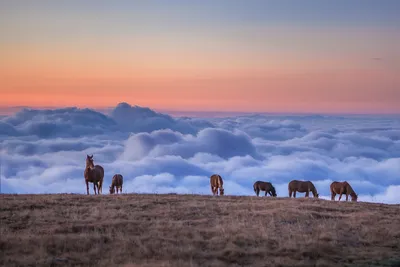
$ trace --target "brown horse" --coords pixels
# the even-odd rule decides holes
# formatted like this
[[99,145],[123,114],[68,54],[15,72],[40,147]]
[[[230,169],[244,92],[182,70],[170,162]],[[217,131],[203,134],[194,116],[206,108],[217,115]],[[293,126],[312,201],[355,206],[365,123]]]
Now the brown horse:
[[111,185],[109,189],[110,190],[110,194],[114,194],[115,193],[115,189],[116,187],[116,192],[118,195],[118,191],[119,189],[122,194],[123,177],[121,174],[115,174],[112,179],[112,181]]
[[254,190],[257,196],[259,196],[259,192],[261,191],[265,191],[265,195],[266,197],[268,192],[271,196],[275,197],[277,196],[276,191],[274,187],[270,182],[256,181],[253,185]]
[[96,193],[96,186],[97,188],[97,192],[98,194],[102,193],[102,187],[104,175],[104,170],[102,166],[98,165],[94,165],[93,159],[93,155],[89,156],[90,155],[87,155],[86,162],[86,167],[84,173],[85,182],[86,182],[87,193],[89,196],[89,182],[93,183],[93,188],[95,195]]
[[218,190],[219,188],[219,193],[220,195],[224,195],[223,180],[221,176],[217,174],[213,174],[210,178],[210,182],[211,188],[213,195],[218,195]]
[[311,181],[306,181],[292,180],[288,185],[289,197],[292,197],[292,193],[293,193],[293,197],[296,198],[296,191],[302,193],[306,192],[305,197],[309,197],[309,192],[311,191],[313,194],[314,198],[318,198],[319,196],[316,189],[314,185]]
[[331,200],[335,202],[335,198],[336,194],[339,194],[339,201],[341,200],[342,194],[345,194],[346,196],[346,201],[348,201],[348,196],[350,195],[352,199],[351,200],[351,201],[356,202],[358,197],[354,190],[353,190],[351,186],[347,181],[341,182],[333,181],[330,186],[331,196]]

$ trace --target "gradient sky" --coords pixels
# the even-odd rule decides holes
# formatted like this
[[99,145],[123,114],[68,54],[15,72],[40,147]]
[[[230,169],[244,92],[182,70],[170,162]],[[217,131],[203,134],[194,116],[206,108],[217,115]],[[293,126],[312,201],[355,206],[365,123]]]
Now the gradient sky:
[[158,109],[220,111],[355,113],[400,113],[400,0],[376,0],[307,0],[177,1],[33,1],[1,0],[0,5],[0,106],[59,106],[100,107],[113,106],[122,101]]

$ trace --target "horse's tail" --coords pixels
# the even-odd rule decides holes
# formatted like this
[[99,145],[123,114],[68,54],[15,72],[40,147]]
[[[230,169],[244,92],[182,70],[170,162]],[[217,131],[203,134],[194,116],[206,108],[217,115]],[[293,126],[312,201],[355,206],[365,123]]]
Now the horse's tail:
[[256,181],[253,185],[254,192],[257,193],[258,189],[257,191],[258,187],[258,183]]
[[277,196],[275,187],[271,184],[271,191],[273,196],[276,197]]

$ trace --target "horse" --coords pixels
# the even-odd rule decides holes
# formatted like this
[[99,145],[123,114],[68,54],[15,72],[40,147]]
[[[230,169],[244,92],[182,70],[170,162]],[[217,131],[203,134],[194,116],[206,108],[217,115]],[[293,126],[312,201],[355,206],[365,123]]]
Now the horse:
[[351,201],[356,202],[358,197],[357,195],[351,186],[347,181],[341,182],[333,181],[330,186],[331,196],[331,200],[335,202],[335,198],[336,194],[339,194],[339,201],[341,200],[342,194],[345,194],[346,196],[346,201],[348,201],[348,197],[350,194],[351,198]]
[[218,195],[218,190],[219,188],[219,193],[220,195],[224,195],[223,180],[221,176],[217,174],[213,174],[210,178],[211,192],[212,190],[213,195]]
[[115,193],[115,189],[116,187],[116,192],[118,195],[118,191],[119,189],[122,194],[123,177],[121,174],[115,174],[112,179],[112,181],[111,185],[109,189],[110,190],[110,194],[114,194]]
[[311,191],[313,194],[314,198],[318,198],[319,196],[316,189],[314,185],[311,181],[306,181],[292,180],[288,185],[289,197],[292,197],[292,193],[293,193],[293,197],[296,198],[296,191],[302,193],[306,192],[305,197],[309,197],[309,192]]
[[102,166],[98,165],[94,165],[93,159],[93,155],[89,156],[90,155],[87,155],[86,160],[86,167],[84,172],[85,184],[86,182],[87,195],[89,195],[89,182],[93,183],[93,189],[96,196],[96,186],[97,188],[97,192],[98,194],[102,193],[102,187],[104,175],[104,170]]
[[275,197],[277,196],[276,191],[274,187],[270,182],[256,181],[253,185],[254,190],[257,196],[259,196],[259,192],[261,191],[265,191],[265,195],[266,197],[268,192],[271,196]]

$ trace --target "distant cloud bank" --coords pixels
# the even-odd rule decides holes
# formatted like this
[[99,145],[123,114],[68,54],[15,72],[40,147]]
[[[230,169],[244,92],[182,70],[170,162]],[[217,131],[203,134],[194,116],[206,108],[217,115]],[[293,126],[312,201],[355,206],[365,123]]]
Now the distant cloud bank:
[[400,203],[400,138],[400,117],[312,116],[283,116],[251,115],[216,118],[176,118],[145,108],[121,103],[107,115],[90,109],[69,108],[50,110],[24,109],[14,114],[0,118],[1,162],[1,193],[86,193],[83,175],[86,154],[94,154],[95,164],[101,164],[105,169],[105,183],[102,193],[106,193],[114,173],[121,173],[124,177],[124,192],[153,193],[185,193],[210,194],[209,175],[219,173],[224,178],[225,192],[231,195],[255,195],[251,185],[257,180],[271,181],[276,187],[278,196],[284,197],[288,196],[287,183],[293,179],[313,180],[322,198],[329,198],[329,184],[334,180],[350,182],[362,201],[390,203]]

